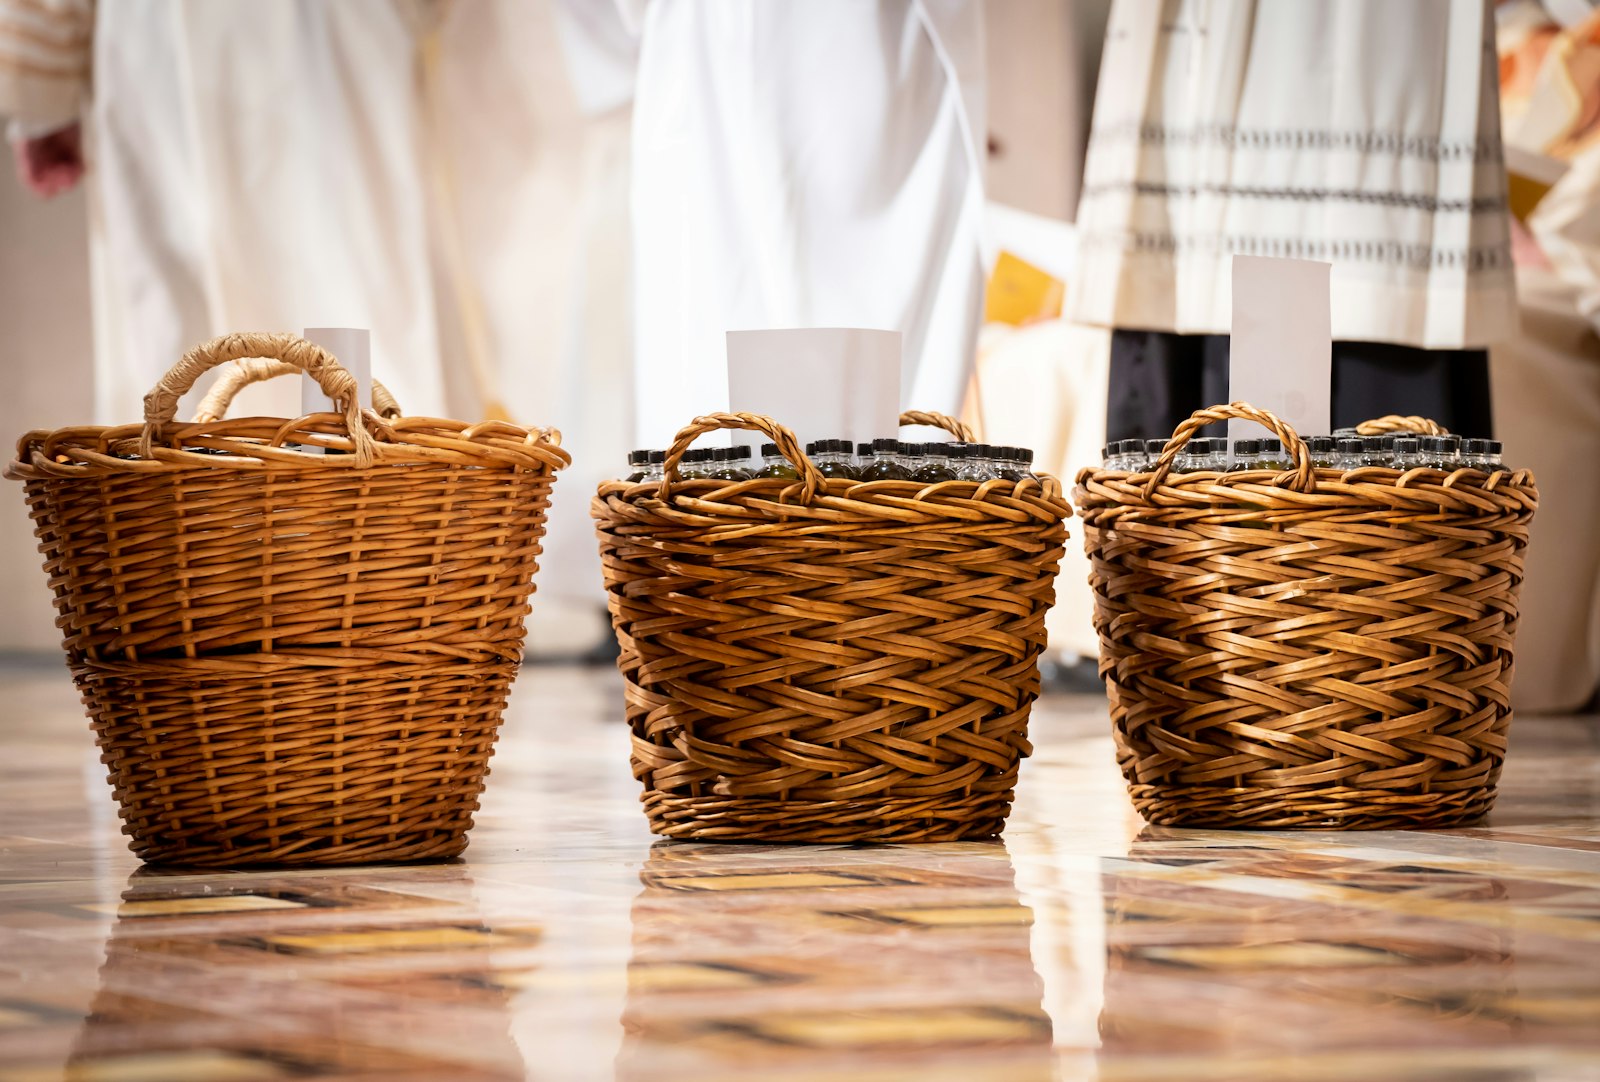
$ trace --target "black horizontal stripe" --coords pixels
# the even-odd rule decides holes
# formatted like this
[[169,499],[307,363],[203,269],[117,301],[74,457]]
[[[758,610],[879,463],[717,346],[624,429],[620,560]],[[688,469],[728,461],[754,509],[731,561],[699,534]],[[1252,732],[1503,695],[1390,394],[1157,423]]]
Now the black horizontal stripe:
[[1086,199],[1111,194],[1136,193],[1140,195],[1189,198],[1205,195],[1303,202],[1343,201],[1419,210],[1434,213],[1502,213],[1508,208],[1504,194],[1470,199],[1448,200],[1425,194],[1355,189],[1285,188],[1224,185],[1173,185],[1139,181],[1126,181],[1086,185],[1081,195]]

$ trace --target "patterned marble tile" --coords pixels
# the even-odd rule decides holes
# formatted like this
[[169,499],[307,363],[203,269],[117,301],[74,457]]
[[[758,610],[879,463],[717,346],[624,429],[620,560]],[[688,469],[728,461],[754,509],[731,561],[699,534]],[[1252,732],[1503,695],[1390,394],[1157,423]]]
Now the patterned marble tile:
[[652,840],[638,808],[615,679],[605,672],[538,667],[521,678],[468,855],[449,864],[205,873],[144,868],[128,854],[71,682],[52,668],[0,673],[0,1082],[312,1079],[980,1080],[1467,1080],[1473,1082],[1600,1080],[1600,725],[1594,718],[1518,722],[1499,807],[1486,824],[1452,832],[1295,833],[1184,831],[1147,827],[1132,813],[1114,765],[1102,701],[1046,698],[1034,714],[1036,745],[1005,842],[910,847],[703,845]]

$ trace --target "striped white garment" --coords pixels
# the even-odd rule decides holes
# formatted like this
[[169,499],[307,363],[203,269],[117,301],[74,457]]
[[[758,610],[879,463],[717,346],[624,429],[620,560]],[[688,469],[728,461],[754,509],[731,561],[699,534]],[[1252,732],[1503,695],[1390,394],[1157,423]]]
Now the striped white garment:
[[11,119],[10,136],[15,139],[59,129],[77,120],[87,101],[90,82],[90,62],[95,0],[0,0],[0,116]]
[[1080,264],[1069,303],[1072,318],[1096,325],[1187,333],[1228,333],[1231,321],[1231,256],[1238,253],[1330,262],[1334,337],[1439,349],[1481,347],[1515,332],[1516,316],[1499,127],[1497,67],[1486,0],[1117,0],[1109,23],[1079,212]]

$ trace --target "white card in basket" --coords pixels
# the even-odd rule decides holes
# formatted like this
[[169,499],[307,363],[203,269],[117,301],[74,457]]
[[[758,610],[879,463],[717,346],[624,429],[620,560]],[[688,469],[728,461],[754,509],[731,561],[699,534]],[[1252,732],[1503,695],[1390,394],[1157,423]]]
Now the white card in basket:
[[[1234,256],[1232,262],[1232,318],[1228,399],[1245,402],[1278,415],[1304,437],[1330,433],[1331,322],[1328,263],[1263,257]],[[1254,421],[1229,421],[1230,438],[1250,438],[1262,434]]]
[[[843,437],[859,443],[897,434],[901,387],[901,337],[899,332],[850,327],[728,331],[727,346],[729,399],[731,411],[765,414],[791,429],[802,442]],[[743,443],[761,442],[765,437],[740,432],[736,437]]]

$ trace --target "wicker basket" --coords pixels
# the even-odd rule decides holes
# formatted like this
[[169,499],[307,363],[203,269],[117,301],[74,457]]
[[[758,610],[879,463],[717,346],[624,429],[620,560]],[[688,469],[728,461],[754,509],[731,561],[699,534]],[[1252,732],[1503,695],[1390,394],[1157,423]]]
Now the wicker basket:
[[[812,842],[953,840],[997,835],[1008,813],[1020,759],[1030,752],[1025,725],[1038,688],[1037,664],[1070,510],[1055,479],[921,484],[902,481],[861,482],[821,477],[788,430],[756,414],[713,414],[682,429],[666,458],[666,480],[656,484],[603,483],[593,503],[613,623],[619,637],[634,768],[652,831],[675,838]],[[675,466],[695,437],[725,427],[763,432],[798,469],[801,480],[680,481]],[[906,414],[902,424],[934,423],[968,439],[964,426],[940,415]]]
[[[340,863],[449,857],[463,850],[510,682],[515,675],[553,473],[569,461],[557,434],[504,424],[377,416],[354,403],[354,379],[323,350],[292,335],[220,337],[189,352],[146,398],[144,425],[69,428],[25,435],[5,476],[23,481],[58,610],[69,665],[86,703],[134,851],[145,860],[215,865],[267,862]],[[292,419],[256,418],[173,424],[178,399],[206,369],[236,358],[267,358],[312,375],[344,412]]]
[[[1237,402],[1197,412],[1177,429],[1152,472],[1136,474],[1087,469],[1073,495],[1081,513],[1118,757],[1138,810],[1151,823],[1188,826],[1363,828],[1435,827],[1468,822],[1490,808],[1506,748],[1517,596],[1537,493],[1528,471],[1315,469],[1296,432],[1270,413]],[[1230,418],[1257,420],[1280,437],[1295,466],[1287,472],[1170,474],[1174,456],[1204,423]],[[1389,418],[1370,427],[1393,430],[1402,419]]]

